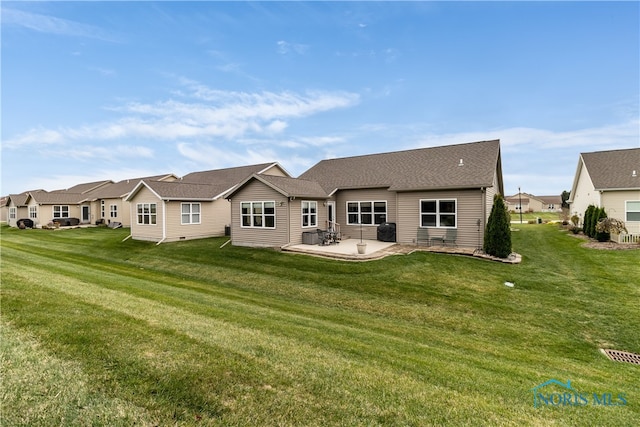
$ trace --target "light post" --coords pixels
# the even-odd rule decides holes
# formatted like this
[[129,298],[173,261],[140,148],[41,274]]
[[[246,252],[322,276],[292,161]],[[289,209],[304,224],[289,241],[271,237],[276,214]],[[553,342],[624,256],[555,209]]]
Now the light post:
[[521,194],[521,190],[519,186],[518,188],[519,194],[518,192],[519,198],[519,204],[520,220],[520,224],[522,224],[522,209]]

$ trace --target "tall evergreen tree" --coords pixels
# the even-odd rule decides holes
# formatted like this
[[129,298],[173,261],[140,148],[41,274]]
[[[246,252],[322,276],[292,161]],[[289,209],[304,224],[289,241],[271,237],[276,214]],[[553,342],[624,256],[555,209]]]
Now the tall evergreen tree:
[[511,235],[509,217],[503,197],[498,194],[494,197],[494,202],[485,231],[484,248],[485,253],[494,256],[502,258],[506,258],[510,255],[512,247],[511,244]]

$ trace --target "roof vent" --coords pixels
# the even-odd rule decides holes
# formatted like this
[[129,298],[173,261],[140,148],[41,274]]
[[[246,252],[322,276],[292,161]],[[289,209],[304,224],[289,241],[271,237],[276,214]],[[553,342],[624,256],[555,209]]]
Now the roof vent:
[[637,172],[638,171],[634,170],[632,172],[632,177],[637,177]]
[[464,166],[464,163],[462,157],[459,161],[458,167],[459,166]]

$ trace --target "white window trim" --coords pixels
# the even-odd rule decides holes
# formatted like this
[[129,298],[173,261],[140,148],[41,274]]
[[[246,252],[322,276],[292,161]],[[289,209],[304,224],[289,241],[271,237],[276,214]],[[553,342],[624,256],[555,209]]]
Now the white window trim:
[[[362,219],[361,203],[371,203],[371,210],[372,223],[362,223],[362,226],[374,226],[376,227],[382,223],[376,223],[375,220],[376,214],[382,214],[375,212],[375,203],[385,203],[385,212],[384,210],[385,219],[386,220],[382,222],[387,222],[388,218],[388,200],[352,200],[346,202],[345,206],[346,212],[346,221],[347,225],[360,225],[361,217]],[[355,223],[349,221],[349,216],[356,213],[349,212],[349,203],[358,203],[358,211],[357,213],[359,222]]]
[[[301,228],[317,228],[318,220],[318,201],[302,200],[301,203]],[[305,214],[304,211],[304,207],[305,203],[309,204],[309,212]],[[305,217],[308,217],[308,225],[304,225],[304,221]],[[315,210],[312,214],[311,209],[312,205],[315,206]],[[312,218],[316,220],[311,222]]]
[[[68,205],[53,205],[52,207],[53,217],[54,219],[69,218],[69,213],[70,213]],[[59,208],[59,214],[57,217],[56,214],[56,208]],[[63,216],[63,213],[64,209],[62,208],[66,208],[66,216]]]
[[10,207],[9,210],[9,219],[16,219],[17,215],[17,208],[15,207]]
[[[157,203],[136,203],[136,221],[137,225],[146,226],[157,226],[157,214],[158,212],[157,207]],[[142,214],[142,217],[149,216],[149,224],[144,223],[144,221],[140,222],[140,217]],[[146,204],[149,208],[149,214],[144,214],[144,207]],[[151,208],[152,204],[156,206],[155,213],[151,213]],[[151,219],[153,216],[155,220],[152,224]],[[138,213],[140,212],[139,207],[142,207],[142,213]]]
[[[194,225],[201,224],[201,216],[202,214],[201,203],[197,202],[198,203],[181,203],[180,211],[181,219],[181,225]],[[183,206],[189,206],[189,212],[187,213],[183,212]],[[198,212],[196,213],[193,212],[193,206],[198,204]],[[187,222],[184,221],[184,216],[189,215],[189,221]],[[198,222],[194,221],[193,219],[196,214],[198,217]]]
[[105,218],[105,201],[103,200],[101,200],[101,218]]
[[625,222],[640,222],[640,221],[634,220],[628,220],[628,213],[631,212],[635,213],[640,212],[640,210],[628,210],[628,203],[631,202],[640,203],[640,200],[625,200],[625,218],[624,216]]
[[111,204],[110,207],[110,218],[117,218],[118,216],[118,206],[115,204]]
[[38,217],[38,211],[37,206],[29,206],[29,218],[32,219],[37,219]]
[[[240,201],[240,227],[243,228],[268,229],[272,230],[276,229],[277,221],[276,202],[272,200],[266,201]],[[262,204],[262,214],[257,215],[253,213],[253,204],[258,203]],[[274,211],[273,215],[265,213],[265,209],[264,205],[267,203],[272,203]],[[246,215],[242,213],[242,206],[247,203],[251,206],[250,213]],[[265,225],[267,216],[273,216],[273,227],[269,227]],[[258,216],[262,216],[261,226],[254,225],[254,217]],[[250,217],[250,225],[244,225],[243,217]]]
[[[457,216],[458,212],[458,203],[457,198],[444,198],[440,199],[419,199],[419,228],[436,228],[453,229],[457,229],[458,224],[458,220]],[[441,214],[439,211],[440,206],[440,202],[451,202],[451,201],[455,203],[455,213],[448,213],[446,212]],[[454,215],[455,225],[454,227],[440,225],[440,214],[449,215]],[[424,214],[436,215],[436,226],[422,226],[422,215]],[[422,202],[436,202],[436,212],[430,212],[426,213],[422,211]]]

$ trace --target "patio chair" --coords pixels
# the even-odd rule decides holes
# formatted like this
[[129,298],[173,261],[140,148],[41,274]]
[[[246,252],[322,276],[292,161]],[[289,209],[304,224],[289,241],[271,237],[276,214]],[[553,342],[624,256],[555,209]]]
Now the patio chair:
[[456,238],[457,240],[457,230],[455,229],[446,229],[446,231],[445,235],[443,239],[443,244],[446,244],[451,243],[452,245],[457,247]]
[[326,245],[330,244],[331,240],[331,238],[330,234],[326,231],[319,229],[317,230],[318,236],[319,245]]

